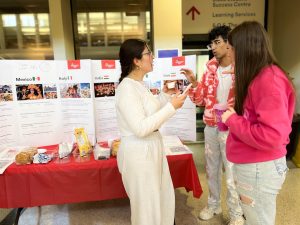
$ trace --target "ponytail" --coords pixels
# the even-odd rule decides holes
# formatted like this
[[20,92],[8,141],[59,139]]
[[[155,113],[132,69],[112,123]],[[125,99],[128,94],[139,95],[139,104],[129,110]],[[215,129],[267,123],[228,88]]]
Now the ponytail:
[[119,79],[119,83],[121,83],[124,78],[128,76],[131,71],[130,65],[124,65],[124,67],[121,63],[121,69],[122,71]]
[[145,41],[138,39],[128,39],[122,43],[121,48],[120,46],[119,56],[121,67],[121,74],[119,80],[120,84],[124,78],[128,76],[130,72],[134,69],[134,65],[133,61],[135,58],[140,59],[142,58],[142,53],[145,47],[147,46]]

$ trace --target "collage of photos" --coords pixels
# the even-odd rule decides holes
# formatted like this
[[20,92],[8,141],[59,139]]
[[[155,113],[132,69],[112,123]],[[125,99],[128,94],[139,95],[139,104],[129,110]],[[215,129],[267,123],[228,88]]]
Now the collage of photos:
[[43,85],[41,84],[23,84],[21,85],[16,85],[17,99],[18,101],[25,100],[34,100],[43,99]]
[[118,83],[116,82],[110,82],[106,83],[95,83],[94,86],[95,94],[95,98],[102,97],[108,97],[115,96],[115,91],[117,87]]
[[61,98],[91,98],[91,96],[90,83],[73,83],[71,84],[60,84],[60,90]]
[[12,86],[10,85],[0,85],[0,102],[5,101],[13,101]]

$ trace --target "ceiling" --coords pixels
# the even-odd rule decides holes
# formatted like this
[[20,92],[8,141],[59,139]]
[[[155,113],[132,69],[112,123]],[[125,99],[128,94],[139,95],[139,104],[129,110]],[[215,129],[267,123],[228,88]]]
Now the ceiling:
[[[150,11],[151,4],[151,0],[70,0],[71,2],[72,8],[76,9],[77,12],[95,12],[99,11],[104,12],[108,11],[112,12],[117,11],[136,12],[143,11]],[[15,14],[20,13],[42,13],[49,12],[48,0],[0,0],[0,13],[13,13]]]
[[148,11],[150,10],[151,0],[72,0],[72,4],[79,10],[77,11],[84,11],[88,12],[93,11],[112,11],[110,12],[117,11],[138,11],[136,12],[143,11]]
[[48,0],[1,0],[0,3],[0,13],[12,13],[16,14],[21,13],[30,13],[41,12],[39,13],[49,12]]

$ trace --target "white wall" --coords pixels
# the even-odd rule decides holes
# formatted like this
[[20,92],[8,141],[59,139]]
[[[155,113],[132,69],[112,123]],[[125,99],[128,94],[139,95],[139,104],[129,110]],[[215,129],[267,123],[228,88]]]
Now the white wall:
[[280,0],[273,0],[274,7],[271,13],[273,17],[272,31],[272,35],[273,47],[275,54],[280,64],[283,68],[287,70],[294,79],[293,81],[296,87],[297,95],[297,107],[296,112],[300,114],[300,13],[300,0],[288,0],[284,1]]
[[58,60],[61,59],[73,59],[75,58],[73,38],[71,10],[70,1],[60,0],[49,0],[50,21],[51,31],[51,38],[54,56],[54,59]]
[[158,49],[179,49],[180,54],[182,50],[182,9],[181,0],[153,0],[153,30],[154,48],[155,54]]

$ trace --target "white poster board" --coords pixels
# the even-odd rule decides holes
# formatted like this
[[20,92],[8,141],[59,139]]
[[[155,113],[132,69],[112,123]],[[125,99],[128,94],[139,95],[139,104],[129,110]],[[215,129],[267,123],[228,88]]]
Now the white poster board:
[[[84,127],[91,142],[102,141],[120,138],[120,133],[117,124],[115,106],[115,91],[121,71],[119,61],[113,60],[72,60],[68,61],[26,60],[2,60],[0,64],[1,75],[0,88],[0,150],[10,146],[41,146],[57,144],[63,142],[72,142],[74,138],[74,128]],[[155,59],[154,71],[146,75],[145,83],[153,94],[157,95],[162,91],[163,83],[167,80],[175,80],[179,89],[183,90],[188,84],[183,75],[179,73],[180,68],[186,67],[196,71],[196,56],[190,56],[180,57]],[[168,135],[176,135],[183,140],[196,141],[196,129],[195,106],[188,97],[183,107],[168,121],[161,128],[162,133]]]
[[[117,124],[115,106],[115,90],[118,84],[118,80],[121,73],[119,61],[109,60],[104,60],[100,61],[92,61],[92,70],[94,82],[95,99],[96,135],[98,141],[103,141],[120,137],[120,133]],[[188,83],[184,76],[180,72],[180,68],[189,68],[196,72],[196,56],[181,56],[183,57],[164,58],[154,59],[154,71],[148,74],[147,74],[144,80],[145,84],[154,95],[158,95],[162,90],[163,84],[166,80],[175,80],[180,90],[184,90]],[[164,124],[160,130],[162,134],[179,136],[183,140],[196,141],[196,110],[194,105],[189,98],[187,98],[183,107],[168,121]]]
[[[191,56],[184,56],[169,58],[163,58],[155,61],[153,73],[149,73],[148,79],[150,79],[152,83],[162,81],[161,88],[166,80],[175,80],[178,86],[179,90],[183,91],[187,87],[188,83],[184,75],[180,73],[180,68],[188,68],[193,70],[194,74],[196,74],[196,56],[195,55]],[[185,102],[182,108],[178,110],[176,114],[165,123],[160,130],[164,135],[174,135],[178,136],[181,140],[196,141],[196,109],[195,104],[191,102],[190,98],[188,97]]]
[[71,142],[74,140],[74,128],[84,128],[89,137],[89,140],[93,143],[95,143],[95,126],[94,109],[93,94],[94,96],[92,85],[91,64],[91,60],[71,60],[67,61],[56,61],[57,72],[58,78],[58,84],[61,114],[62,137],[62,141]]
[[106,141],[112,139],[118,139],[120,136],[116,117],[115,102],[115,89],[117,88],[118,82],[121,72],[120,65],[119,61],[113,60],[92,60],[92,71],[94,86],[95,99],[94,103],[95,105],[96,131],[97,141]]

